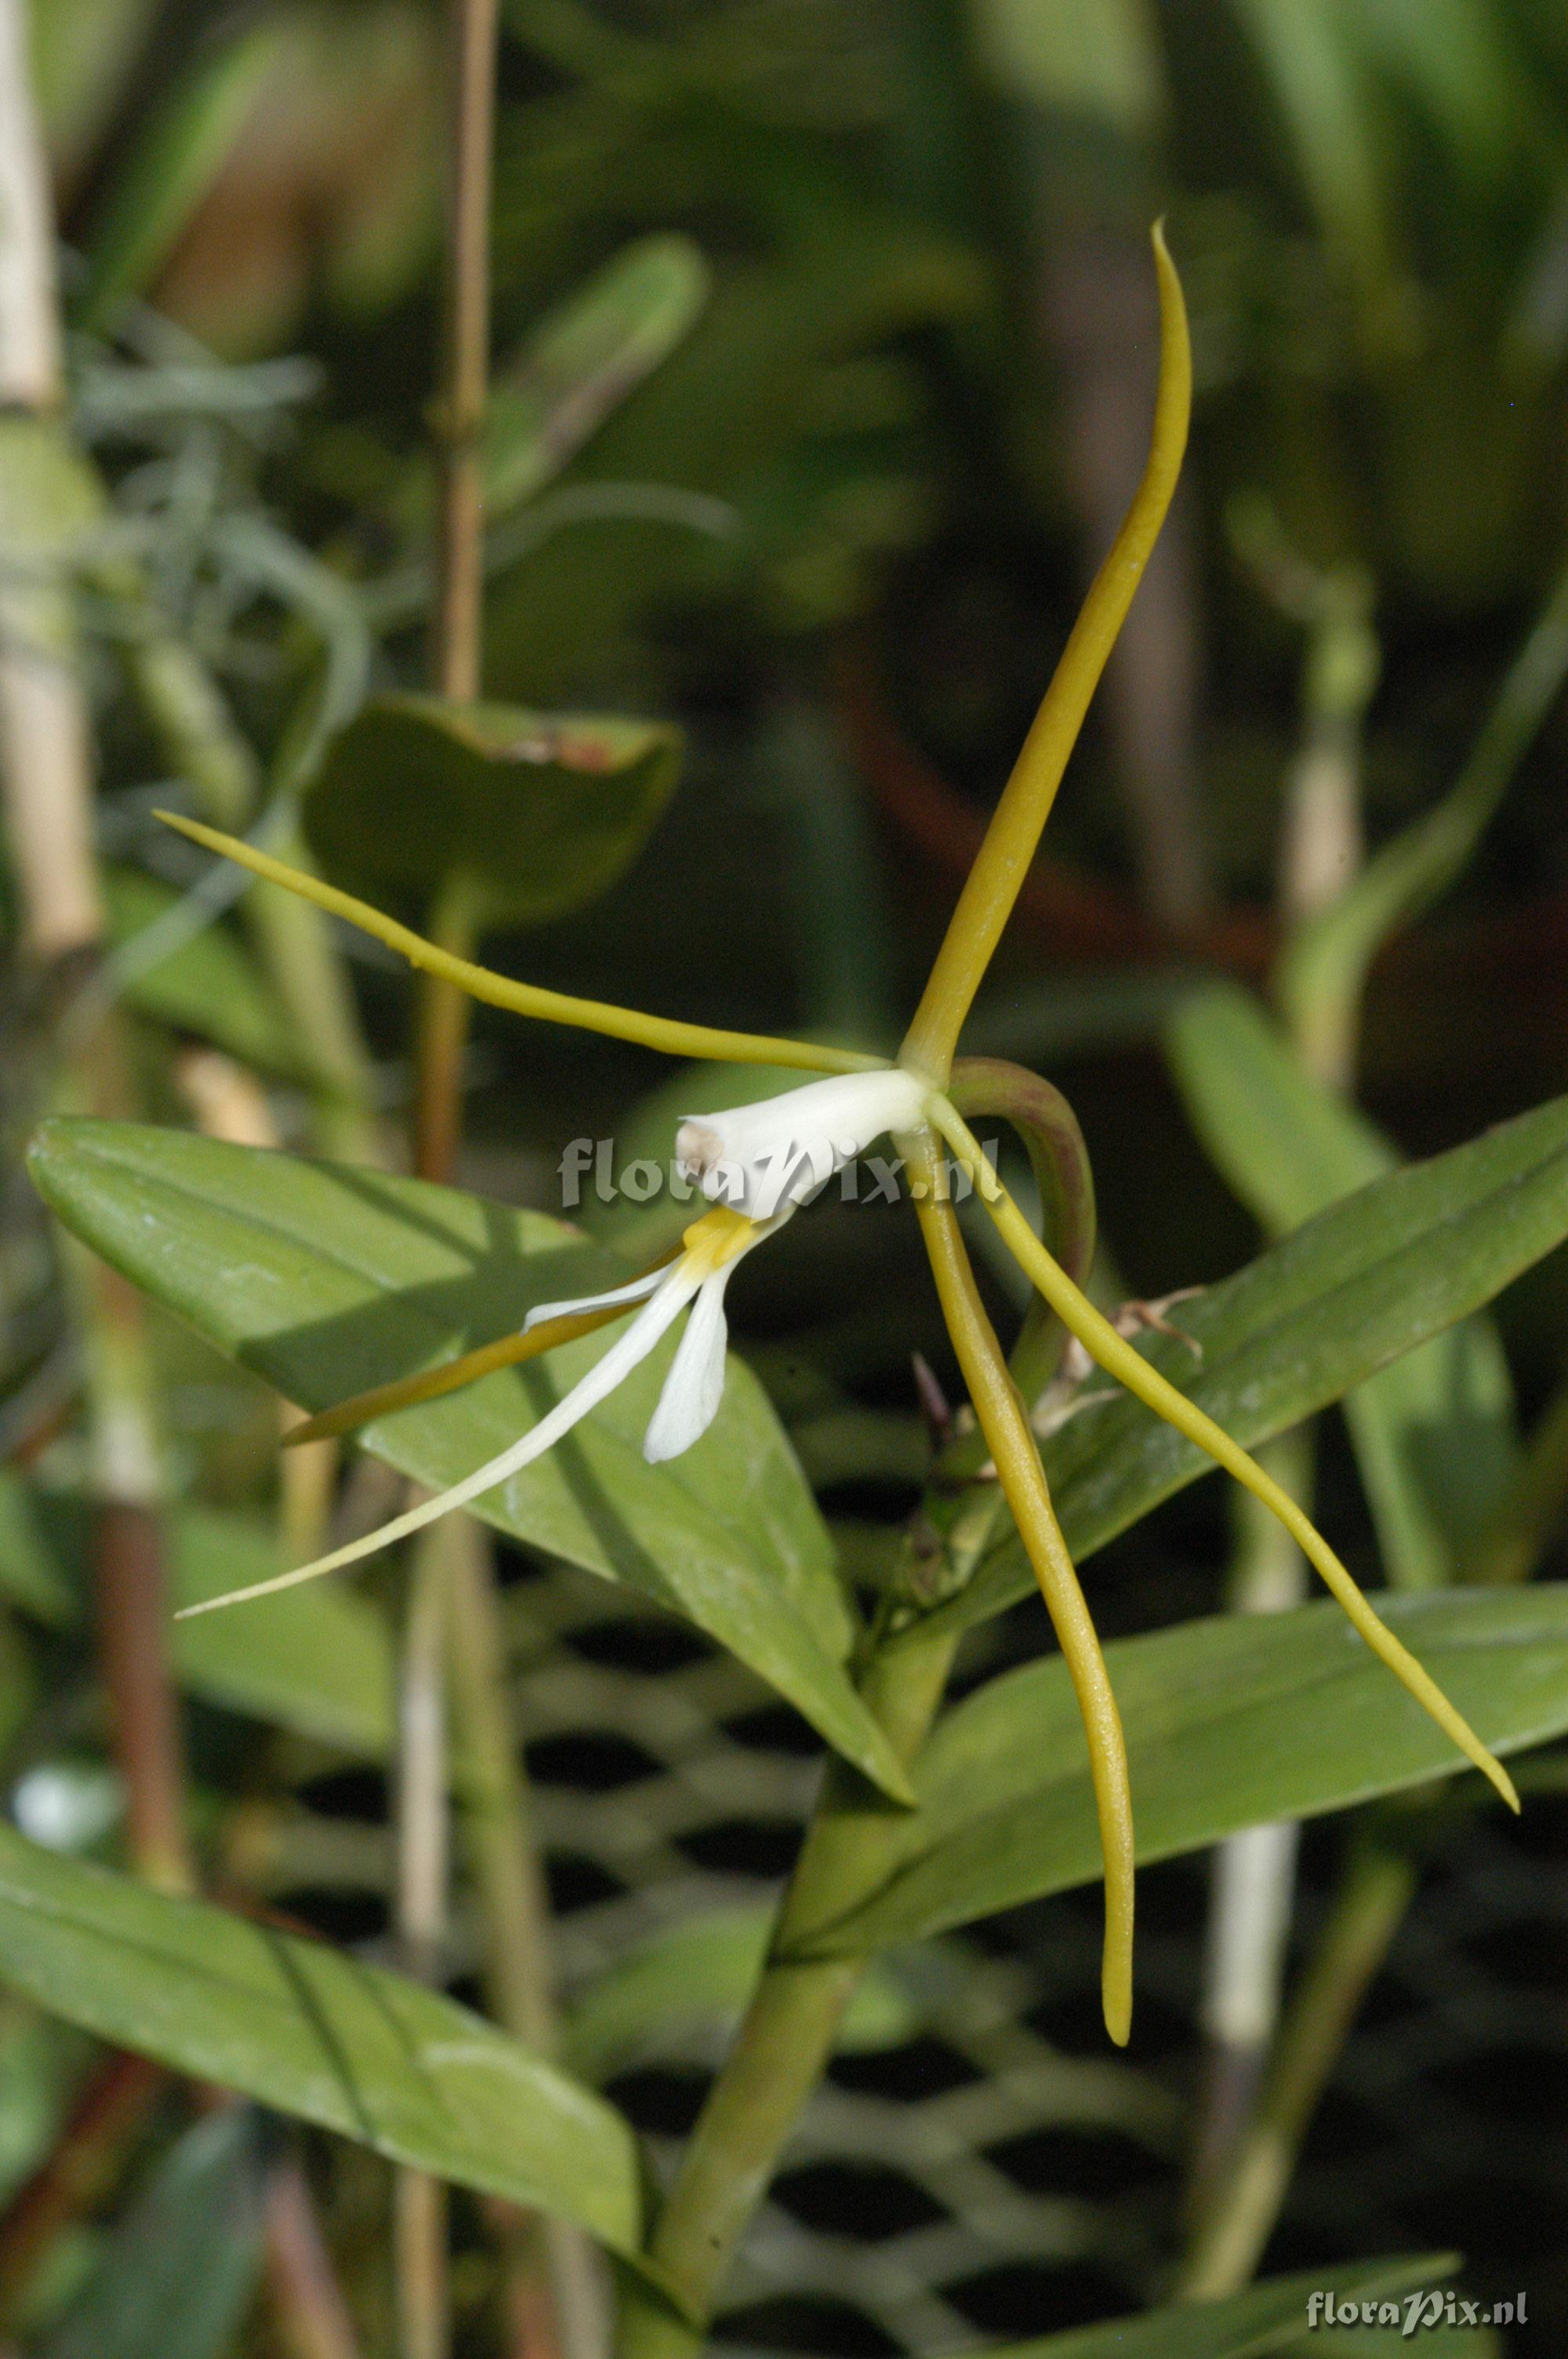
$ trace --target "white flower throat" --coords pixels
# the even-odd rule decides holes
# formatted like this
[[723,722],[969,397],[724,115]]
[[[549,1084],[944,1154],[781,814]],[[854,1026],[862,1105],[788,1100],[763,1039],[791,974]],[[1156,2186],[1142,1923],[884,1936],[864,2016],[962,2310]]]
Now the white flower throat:
[[798,1205],[885,1132],[912,1129],[922,1120],[926,1095],[925,1086],[900,1067],[815,1082],[752,1105],[686,1118],[676,1135],[676,1150],[680,1169],[697,1180],[706,1198],[760,1221],[770,1220],[784,1205]]

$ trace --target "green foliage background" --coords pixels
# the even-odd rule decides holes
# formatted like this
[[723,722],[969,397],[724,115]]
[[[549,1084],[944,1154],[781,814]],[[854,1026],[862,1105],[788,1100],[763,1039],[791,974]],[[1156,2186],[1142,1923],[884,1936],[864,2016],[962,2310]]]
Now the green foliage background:
[[[622,1255],[632,1264],[678,1233],[670,1206],[589,1200],[563,1232],[557,1161],[571,1138],[615,1137],[624,1156],[666,1153],[671,1122],[754,1079],[671,1074],[638,1050],[480,1011],[465,1071],[469,1194],[289,1164],[199,1136],[217,1086],[239,1094],[289,1150],[362,1163],[399,1138],[410,1093],[408,993],[402,973],[346,938],[335,942],[278,897],[224,898],[150,816],[161,800],[430,922],[438,885],[501,966],[568,992],[891,1050],[1014,751],[1141,460],[1155,356],[1148,222],[1162,212],[1191,306],[1198,380],[1191,458],[1176,510],[965,1046],[1051,1071],[1082,1117],[1102,1230],[1097,1297],[1207,1289],[1150,1349],[1240,1440],[1315,1426],[1317,1510],[1336,1543],[1492,1742],[1537,1747],[1523,1830],[1506,1831],[1317,1604],[1274,1623],[1224,1613],[1257,1541],[1197,1461],[1130,1401],[1062,1427],[1045,1459],[1087,1571],[1146,1796],[1149,1984],[1130,2064],[1112,2063],[1083,2027],[1095,1864],[1075,1728],[1016,1542],[999,1525],[933,1626],[966,1632],[953,1710],[875,1886],[800,1954],[888,1950],[861,1990],[844,2054],[872,2058],[912,2122],[957,2054],[977,2156],[1001,2152],[1006,2075],[952,1994],[1011,1975],[998,2006],[1053,2051],[1016,2233],[942,2197],[954,2237],[894,2231],[912,2291],[865,2291],[892,2200],[830,2132],[786,2184],[719,2332],[731,2343],[856,2358],[966,2334],[1060,2357],[1293,2349],[1304,2288],[1428,2284],[1450,2264],[1388,2259],[1461,2249],[1471,2289],[1534,2302],[1525,2351],[1568,2329],[1561,2085],[1568,1039],[1568,42],[1552,0],[505,0],[493,226],[486,705],[452,723],[423,699],[438,317],[440,22],[424,0],[33,0],[32,57],[64,237],[69,408],[0,432],[5,596],[81,667],[99,745],[98,850],[114,950],[87,986],[124,1025],[138,1126],[55,1119],[33,1159],[42,1199],[146,1290],[174,1582],[186,1600],[265,1575],[293,1535],[279,1527],[275,1387],[308,1409],[485,1339]],[[393,2347],[384,2269],[384,2173],[372,2156],[437,2169],[460,2199],[456,2318],[463,2354],[512,2348],[481,2197],[545,2203],[627,2255],[760,1961],[762,1910],[795,1842],[805,1790],[788,1780],[824,1741],[885,1793],[904,1786],[851,1676],[863,1613],[907,1600],[911,1518],[936,1513],[911,1353],[954,1381],[912,1227],[900,1213],[823,1201],[733,1299],[750,1374],[676,1487],[635,1451],[652,1380],[490,1515],[501,1536],[512,1744],[545,1789],[545,1846],[561,1916],[559,2060],[463,2012],[481,1992],[471,1855],[460,1865],[452,1996],[388,1969],[395,1575],[181,1625],[191,1818],[208,1897],[177,1902],[103,1869],[126,1864],[90,1606],[81,1277],[20,1173],[22,1147],[61,1105],[81,1015],[27,972],[12,878],[0,1234],[0,2180],[15,2199],[73,2136],[120,2045],[256,2103],[207,2115],[159,2082],[108,2143],[89,2192],[35,2246],[25,2202],[0,2219],[0,2328],[28,2354],[267,2355],[286,2346],[258,2288],[277,2157],[301,2150],[367,2354]],[[1160,2302],[1183,2240],[1183,2142],[1196,2109],[1206,1847],[1263,1816],[1309,1819],[1293,1964],[1369,1850],[1416,1864],[1424,1880],[1363,2025],[1330,2080],[1261,2287],[1200,2315],[1152,2310],[1124,2343],[1075,2331]],[[381,1462],[430,1484],[451,1479],[547,1397],[516,1371],[370,1431],[344,1511],[374,1520]],[[1281,866],[1313,764],[1347,785],[1339,868],[1304,915]],[[622,1921],[583,1863],[597,1843],[628,1856],[693,1783],[679,1872],[647,1873]],[[615,1768],[616,1682],[582,1631],[604,1619],[667,1749]],[[745,1747],[788,1800],[731,1809],[715,1787]],[[564,1754],[542,1735],[554,1681],[582,1697]],[[696,1701],[657,1662],[665,1641],[697,1649]]]

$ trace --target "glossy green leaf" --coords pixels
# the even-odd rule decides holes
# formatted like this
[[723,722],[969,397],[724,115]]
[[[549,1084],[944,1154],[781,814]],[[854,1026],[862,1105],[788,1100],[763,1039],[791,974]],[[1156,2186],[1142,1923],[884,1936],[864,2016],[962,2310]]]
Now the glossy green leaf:
[[[1223,2300],[1167,2306],[1143,2314],[989,2350],[987,2359],[1267,2359],[1292,2349],[1306,2324],[1312,2294],[1332,2292],[1340,2301],[1395,2300],[1412,2289],[1446,2285],[1457,2265],[1450,2256],[1368,2261],[1325,2267],[1268,2281]],[[1310,2339],[1313,2347],[1340,2348],[1339,2333],[1321,2327]]]
[[[1247,1448],[1291,1428],[1493,1299],[1510,1281],[1568,1237],[1568,1099],[1556,1099],[1441,1156],[1390,1174],[1329,1207],[1237,1273],[1182,1307],[1181,1326],[1205,1347],[1201,1365],[1180,1341],[1155,1336],[1137,1347]],[[1086,1557],[1212,1466],[1206,1454],[1127,1396],[1086,1408],[1043,1447],[1063,1529],[1076,1560]],[[945,1622],[967,1625],[1004,1608],[1034,1586],[1016,1538],[1002,1539],[965,1593],[939,1610]]]
[[[571,2011],[563,2034],[563,2060],[576,2074],[597,2083],[625,2066],[661,2055],[690,2035],[728,2028],[741,2017],[765,1961],[775,1913],[770,1907],[717,1912],[670,1927],[611,1966],[594,1982]],[[858,1985],[838,2031],[838,2049],[860,2053],[895,2046],[914,2036],[922,2017],[911,1995],[886,1968],[874,1965]]]
[[303,805],[305,834],[330,881],[379,906],[426,909],[438,887],[457,891],[476,929],[536,924],[565,914],[602,894],[636,854],[674,789],[680,758],[681,735],[668,724],[569,714],[549,715],[498,704],[460,705],[431,696],[403,694],[375,698],[333,739]]
[[[1479,1312],[1399,1360],[1347,1396],[1344,1405],[1390,1581],[1406,1587],[1441,1587],[1458,1577],[1518,1475],[1519,1458],[1509,1371],[1494,1323]],[[1366,1118],[1308,1074],[1278,1028],[1251,997],[1230,985],[1215,985],[1193,994],[1173,1016],[1166,1038],[1171,1061],[1193,1125],[1227,1182],[1270,1234],[1282,1235],[1343,1196],[1398,1168],[1399,1155]]]
[[574,2220],[616,2251],[635,2251],[642,2222],[636,2144],[627,2124],[607,2103],[466,2008],[405,1978],[200,1901],[174,1899],[123,1876],[38,1849],[8,1829],[0,1829],[0,1981],[97,2037],[357,2140],[387,2157],[452,2181]]
[[[380,1613],[348,1585],[324,1582],[259,1603],[241,1616],[208,1615],[173,1626],[170,1647],[181,1686],[206,1701],[365,1757],[385,1758],[393,1748],[393,1675],[390,1639]],[[42,1621],[64,1626],[84,1621],[90,1510],[80,1495],[48,1492],[11,1473],[0,1473],[0,1591]],[[166,1529],[172,1542],[171,1587],[176,1603],[189,1604],[284,1570],[268,1526],[247,1515],[177,1504],[167,1512]]]
[[113,2234],[99,2264],[42,2344],[38,2359],[219,2359],[240,2323],[257,2279],[262,2252],[266,2154],[263,2126],[252,2108],[234,2107],[200,2123],[179,2138]]
[[[557,1222],[414,1180],[303,1160],[139,1125],[57,1120],[46,1125],[32,1153],[33,1174],[50,1206],[106,1258],[288,1397],[314,1410],[509,1331],[535,1303],[578,1296],[624,1274]],[[831,1539],[760,1386],[732,1359],[721,1415],[697,1446],[666,1466],[649,1467],[640,1444],[671,1353],[666,1345],[557,1450],[475,1506],[500,1530],[607,1578],[624,1582],[704,1628],[792,1701],[830,1743],[893,1794],[908,1791],[890,1748],[844,1670],[852,1621],[834,1569]],[[598,1335],[365,1429],[366,1446],[431,1489],[446,1486],[502,1449],[535,1420],[607,1346]]]
[[[189,1032],[264,1072],[297,1078],[303,1065],[288,1018],[273,989],[237,935],[225,925],[208,925],[152,965],[138,969],[126,995],[134,1007],[178,1031]],[[176,889],[139,870],[106,865],[100,873],[111,932],[117,950],[124,950],[167,917],[183,897]]]
[[[1333,1601],[1274,1614],[1206,1618],[1107,1647],[1106,1658],[1126,1731],[1139,1858],[1144,1864],[1207,1846],[1249,1825],[1319,1815],[1464,1769],[1464,1758],[1355,1633]],[[899,1829],[892,1869],[878,1892],[808,1946],[836,1952],[915,1940],[1099,1876],[1101,1855],[1081,1718],[1063,1658],[1054,1655],[987,1683],[941,1721],[916,1769],[920,1806]],[[1506,1755],[1568,1731],[1568,1584],[1379,1597],[1380,1610],[1487,1745]]]
[[488,403],[484,450],[486,512],[492,520],[534,495],[563,468],[607,415],[643,380],[691,330],[708,298],[710,274],[699,250],[690,239],[674,234],[645,237],[628,246],[550,314],[514,356],[498,368]]

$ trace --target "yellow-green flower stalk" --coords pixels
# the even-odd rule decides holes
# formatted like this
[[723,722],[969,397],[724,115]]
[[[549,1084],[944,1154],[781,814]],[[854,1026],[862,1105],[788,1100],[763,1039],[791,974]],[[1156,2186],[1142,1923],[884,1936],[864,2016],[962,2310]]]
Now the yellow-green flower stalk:
[[1030,864],[1086,712],[1161,527],[1181,468],[1190,407],[1190,354],[1180,283],[1156,228],[1162,326],[1160,381],[1149,463],[1121,530],[1093,585],[970,872],[898,1059],[892,1061],[795,1040],[719,1030],[512,983],[431,944],[371,907],[212,829],[171,817],[183,833],[357,925],[426,971],[494,1006],[629,1040],[667,1054],[794,1068],[823,1076],[761,1103],[687,1120],[677,1134],[676,1157],[713,1207],[690,1225],[676,1254],[605,1295],[536,1310],[524,1333],[328,1412],[307,1431],[341,1430],[636,1311],[631,1325],[547,1416],[489,1463],[366,1537],[298,1570],[210,1604],[263,1594],[349,1564],[511,1480],[595,1408],[684,1316],[686,1326],[643,1444],[652,1462],[689,1448],[718,1413],[725,1375],[724,1287],[741,1258],[772,1235],[837,1169],[890,1131],[903,1152],[942,1309],[985,1443],[1048,1607],[1084,1715],[1104,1856],[1107,1911],[1101,1995],[1111,2038],[1125,2042],[1130,2021],[1134,1843],[1125,1749],[1117,1707],[1093,1624],[1053,1507],[1034,1435],[980,1299],[946,1189],[944,1144],[971,1175],[1001,1237],[1044,1300],[1102,1367],[1249,1488],[1291,1531],[1368,1644],[1514,1809],[1519,1802],[1507,1774],[1380,1619],[1298,1506],[1214,1422],[1114,1331],[1038,1239],[998,1179],[947,1092],[958,1037]]

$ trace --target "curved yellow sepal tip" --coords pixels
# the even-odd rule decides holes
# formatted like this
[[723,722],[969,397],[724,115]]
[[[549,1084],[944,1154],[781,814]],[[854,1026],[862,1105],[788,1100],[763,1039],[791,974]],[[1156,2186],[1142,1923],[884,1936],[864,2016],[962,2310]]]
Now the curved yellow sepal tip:
[[1160,299],[1160,372],[1149,451],[1143,475],[1115,539],[1093,582],[971,867],[901,1051],[901,1060],[940,1082],[946,1082],[961,1027],[1013,908],[1089,706],[1164,520],[1180,473],[1189,425],[1192,380],[1190,338],[1180,280],[1157,222],[1152,238]]
[[1118,2047],[1127,2047],[1130,2034],[1132,1997],[1130,1975],[1113,1973],[1110,1962],[1107,1960],[1102,1968],[1102,2006],[1105,2024],[1108,2037]]

